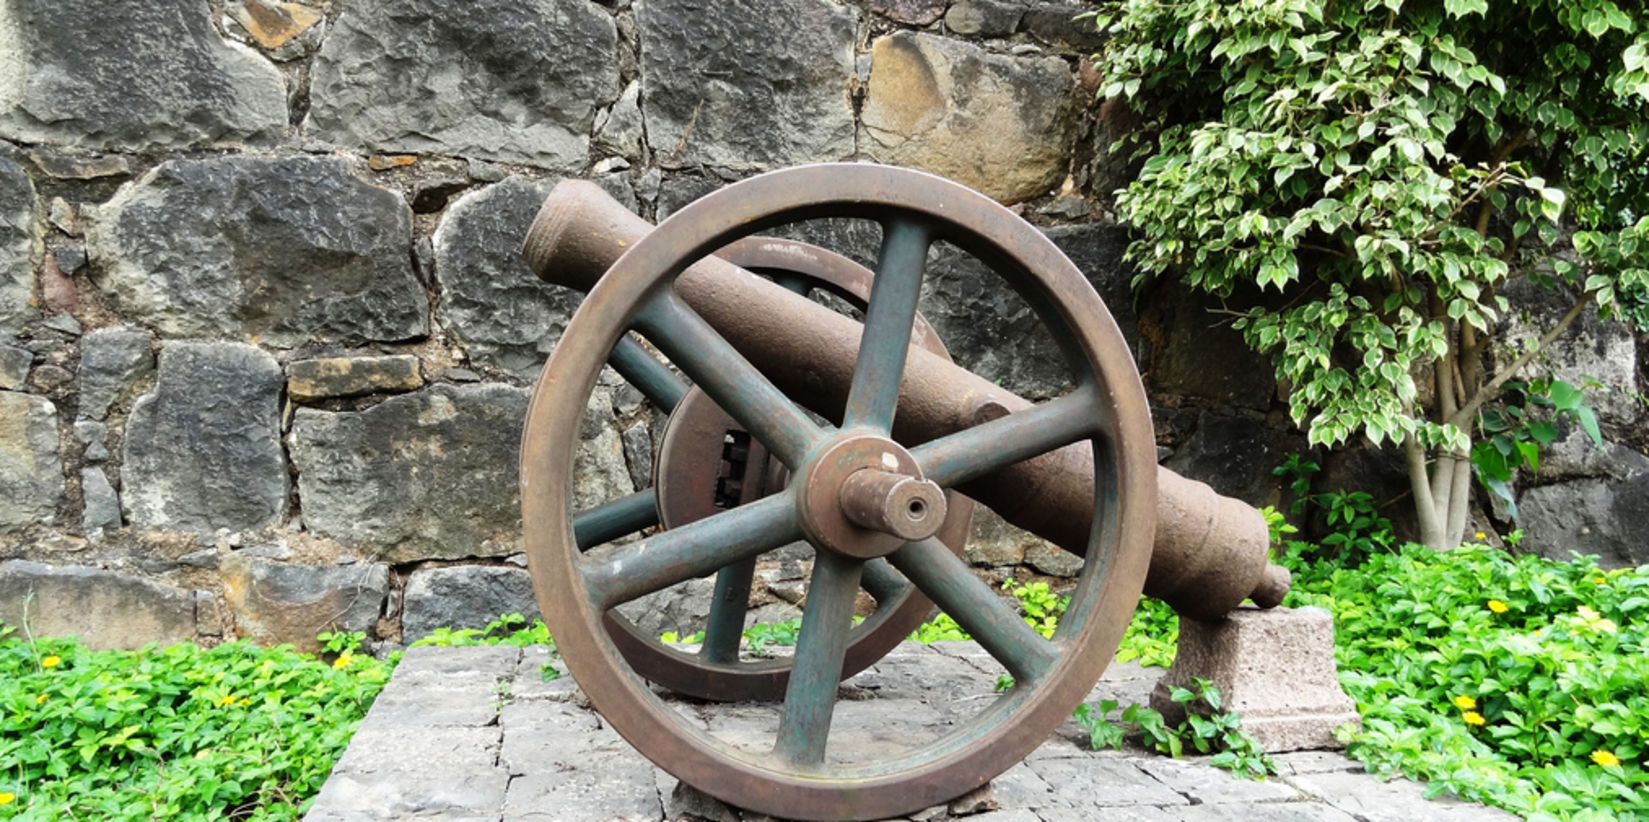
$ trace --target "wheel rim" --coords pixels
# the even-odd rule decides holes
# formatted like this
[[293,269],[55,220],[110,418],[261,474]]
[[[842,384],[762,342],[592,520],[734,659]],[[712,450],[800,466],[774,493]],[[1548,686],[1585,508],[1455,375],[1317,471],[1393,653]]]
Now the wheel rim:
[[[986,197],[930,175],[885,166],[811,166],[763,175],[713,193],[680,211],[617,261],[576,314],[535,388],[523,441],[523,512],[535,591],[569,667],[597,708],[641,753],[689,784],[735,804],[771,814],[810,818],[872,818],[917,809],[968,791],[1015,763],[1045,739],[1084,697],[1114,653],[1143,584],[1154,526],[1154,446],[1148,411],[1128,349],[1096,294],[1050,241]],[[772,496],[634,548],[581,558],[574,542],[566,500],[580,414],[607,352],[632,322],[668,330],[685,371],[696,357],[728,355],[666,288],[690,263],[728,242],[779,223],[826,216],[867,217],[884,223],[882,282],[900,282],[889,259],[916,259],[916,284],[928,244],[942,238],[974,254],[1020,291],[1046,322],[1069,332],[1060,340],[1080,386],[1070,395],[1040,407],[1092,414],[1092,430],[1080,434],[1096,451],[1095,515],[1084,570],[1059,632],[1045,643],[1014,616],[980,598],[981,583],[933,539],[907,544],[890,558],[1020,680],[961,728],[911,751],[864,765],[828,765],[823,754],[846,632],[838,596],[822,596],[805,614],[797,653],[797,675],[792,677],[773,754],[747,753],[689,724],[635,678],[600,624],[603,610],[668,576],[715,567],[801,533],[795,494]],[[805,468],[829,438],[740,358],[719,360],[693,376],[792,469]],[[913,286],[906,282],[873,293],[864,351],[898,350],[899,363],[861,359],[849,396],[845,429],[885,431],[892,416],[905,346],[884,332],[915,307]],[[858,566],[834,552],[819,551],[812,591],[844,591],[856,584]],[[966,473],[954,450],[914,448],[913,455],[946,453],[938,475],[957,480]],[[992,433],[1017,431],[1015,415],[978,427]]]
[[[605,620],[610,636],[632,668],[645,679],[677,693],[713,701],[769,700],[782,696],[789,681],[791,659],[738,660],[735,645],[732,657],[710,658],[706,652],[717,642],[738,642],[744,611],[742,606],[726,616],[714,611],[704,649],[696,654],[672,648],[639,632],[631,622],[610,613]],[[742,268],[771,276],[777,284],[803,295],[814,288],[829,292],[862,311],[870,295],[871,272],[846,257],[803,242],[763,237],[746,237],[718,250],[715,255]],[[920,625],[933,605],[906,581],[898,591],[890,588],[897,573],[884,566],[866,587],[876,602],[876,610],[850,632],[841,677],[846,679],[875,663]],[[668,495],[677,484],[671,477],[672,444],[668,434],[655,464],[654,488],[657,492],[661,526],[678,527],[691,519],[674,520]],[[938,538],[959,555],[970,530],[973,502],[955,491],[948,494],[951,512]],[[724,608],[723,586],[749,588],[754,559],[718,570],[713,609]],[[667,431],[687,408],[709,406],[705,413],[725,414],[696,387],[675,403]],[[925,348],[949,361],[949,353],[924,319],[918,313],[912,337]],[[638,377],[634,382],[651,383],[658,378]],[[718,617],[723,628],[717,637]],[[642,393],[668,393],[644,389]],[[629,371],[642,366],[632,362]]]

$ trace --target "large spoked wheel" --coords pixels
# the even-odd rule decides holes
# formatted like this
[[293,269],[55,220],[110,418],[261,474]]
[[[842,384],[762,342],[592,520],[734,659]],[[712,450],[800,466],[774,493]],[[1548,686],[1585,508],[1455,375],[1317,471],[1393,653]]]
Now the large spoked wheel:
[[[757,442],[743,443],[734,499],[718,501],[718,471],[726,471],[724,436],[748,433],[698,388],[689,388],[660,363],[622,342],[622,351],[608,360],[669,417],[655,466],[652,494],[656,495],[656,516],[640,505],[632,511],[631,527],[655,523],[670,530],[718,513],[718,502],[746,504],[783,489],[783,466]],[[644,678],[677,693],[714,701],[773,700],[783,696],[791,670],[791,658],[740,659],[739,650],[757,558],[751,557],[719,569],[703,642],[696,651],[672,647],[642,633],[629,621],[609,611],[606,620],[609,634],[632,668]],[[719,258],[770,277],[780,287],[804,297],[815,291],[827,293],[862,311],[867,307],[873,274],[846,257],[806,243],[765,237],[745,237],[715,252]],[[841,676],[846,679],[877,661],[922,623],[933,604],[883,560],[867,567],[860,583],[876,606],[850,631]],[[973,502],[957,492],[946,493],[947,515],[937,537],[953,552],[960,553],[970,528]],[[919,345],[949,361],[949,354],[923,318],[916,316],[913,336]],[[580,521],[591,522],[603,513],[598,510],[574,517],[576,535]]]
[[[1155,450],[1147,405],[1129,351],[1102,303],[1074,266],[1039,232],[981,194],[920,172],[868,165],[832,165],[778,171],[735,184],[684,208],[623,254],[574,316],[536,386],[523,436],[522,478],[525,534],[537,598],[569,669],[598,709],[644,755],[682,780],[735,805],[793,819],[869,819],[920,809],[973,789],[1018,761],[1047,738],[1082,700],[1114,654],[1142,588],[1154,532]],[[633,543],[580,550],[569,509],[570,479],[582,412],[609,352],[632,327],[646,337],[792,473],[787,490]],[[840,427],[821,425],[802,409],[808,397],[788,397],[676,295],[670,283],[695,261],[736,239],[773,226],[816,217],[866,217],[883,225],[882,247]],[[603,625],[604,613],[654,590],[716,571],[801,538],[817,551],[793,665],[769,745],[717,736],[665,703],[637,677]],[[1061,343],[1077,386],[1065,396],[907,448],[891,439],[927,249],[941,239],[978,256],[1028,301]],[[884,561],[947,613],[1013,676],[1016,684],[937,737],[871,760],[843,761],[828,745],[856,594],[869,568]],[[1081,578],[1053,639],[1042,638],[938,539],[931,513],[944,505],[935,492],[1075,442],[1092,447],[1096,469],[1093,523]]]

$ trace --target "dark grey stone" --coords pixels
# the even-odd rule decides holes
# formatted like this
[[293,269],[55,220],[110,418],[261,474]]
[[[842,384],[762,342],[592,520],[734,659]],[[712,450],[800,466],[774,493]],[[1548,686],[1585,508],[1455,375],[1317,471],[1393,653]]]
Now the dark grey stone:
[[1271,473],[1292,453],[1304,451],[1307,444],[1304,437],[1271,427],[1262,416],[1244,414],[1230,414],[1210,411],[1199,414],[1196,433],[1163,464],[1184,476],[1207,483],[1217,492],[1258,506],[1267,504],[1280,487],[1286,487],[1288,481]]
[[623,616],[631,620],[643,637],[657,637],[666,632],[675,632],[683,638],[704,629],[713,599],[714,578],[688,580],[682,584],[646,596],[620,606],[617,610]]
[[17,560],[0,563],[0,623],[24,626],[25,622],[39,636],[80,636],[92,649],[135,649],[151,642],[169,644],[194,638],[196,626],[195,599],[189,591],[116,572],[80,566],[54,566],[31,561]]
[[0,345],[0,391],[20,388],[25,382],[35,354],[28,348]]
[[545,283],[530,270],[519,254],[520,244],[551,186],[547,183],[513,177],[462,197],[448,209],[434,235],[436,271],[442,294],[436,313],[442,325],[464,347],[474,362],[498,367],[527,379],[535,375],[583,297],[576,291]]
[[1129,240],[1127,228],[1116,224],[1092,222],[1084,224],[1049,228],[1045,233],[1076,266],[1098,293],[1129,346],[1135,353],[1136,362],[1143,362],[1143,342],[1139,333],[1139,322],[1134,307],[1134,293],[1132,283],[1135,271],[1123,258]]
[[103,272],[99,285],[120,311],[157,329],[162,335],[243,338],[271,346],[294,347],[314,338],[342,341],[404,341],[428,332],[427,298],[411,267],[411,212],[399,195],[356,178],[343,158],[314,156],[275,158],[233,156],[165,162],[103,206],[88,236],[90,252]]
[[1597,555],[1602,566],[1608,568],[1637,566],[1649,562],[1649,545],[1642,536],[1649,531],[1649,473],[1641,473],[1624,480],[1584,479],[1531,488],[1522,492],[1519,502],[1520,522],[1527,531],[1520,547],[1560,561],[1569,560],[1573,554]]
[[1090,6],[1065,2],[1037,2],[1025,8],[1019,23],[1019,29],[1046,43],[1075,51],[1083,55],[1093,54],[1102,48],[1107,39],[1096,30],[1092,19],[1074,19],[1079,15],[1093,10]]
[[1542,450],[1538,474],[1540,481],[1548,482],[1579,478],[1603,478],[1624,479],[1634,475],[1649,472],[1649,457],[1606,439],[1602,447],[1598,447],[1578,425],[1568,424],[1565,434]]
[[946,27],[952,32],[964,35],[988,37],[1003,37],[1013,33],[1018,26],[1024,11],[1023,3],[1000,0],[956,0],[945,14]]
[[[37,226],[35,191],[31,181],[18,164],[6,156],[0,154],[0,334],[14,334],[23,327],[24,322],[33,316],[32,302],[34,294],[35,268],[44,253],[43,245]],[[0,77],[4,76],[4,58],[0,58]],[[4,31],[6,23],[0,21],[0,32]],[[0,79],[1,90],[6,80]]]
[[870,0],[868,7],[870,11],[886,16],[895,21],[918,26],[927,26],[937,21],[945,12],[947,0]]
[[651,432],[645,422],[637,422],[625,430],[622,435],[625,459],[629,469],[629,473],[632,483],[639,488],[648,487],[651,483],[653,468],[653,448]]
[[283,523],[287,512],[288,475],[280,438],[280,394],[284,379],[279,365],[268,353],[248,344],[184,342],[170,344],[162,351],[156,388],[136,401],[129,419],[124,442],[123,495],[127,521],[138,528],[213,533],[222,527],[234,531],[263,528]]
[[82,530],[89,534],[100,529],[120,527],[121,521],[121,511],[118,495],[110,483],[103,469],[95,466],[85,468],[81,471],[83,496],[85,504],[82,519]]
[[[1577,387],[1599,382],[1603,388],[1586,389],[1585,401],[1604,422],[1626,427],[1634,425],[1643,415],[1644,404],[1639,398],[1637,344],[1631,330],[1620,320],[1601,321],[1595,311],[1585,310],[1561,336],[1541,349],[1540,362],[1525,369],[1521,377],[1550,376],[1564,380]],[[1505,315],[1496,334],[1503,344],[1496,346],[1497,367],[1505,367],[1512,358],[1556,323],[1579,299],[1571,287],[1544,288],[1520,277],[1509,280],[1500,291],[1512,308]]]
[[512,567],[458,565],[446,567],[421,569],[412,573],[407,580],[402,609],[402,641],[410,643],[431,633],[437,628],[480,629],[503,614],[519,613],[530,620],[540,616],[530,577],[526,570]]
[[388,562],[507,555],[520,551],[519,492],[515,475],[521,426],[527,406],[527,391],[497,384],[455,386],[440,384],[391,398],[364,411],[330,412],[300,407],[292,424],[291,448],[306,525],[314,534],[371,550]]
[[105,423],[86,420],[78,420],[73,425],[76,438],[84,447],[83,458],[87,463],[96,463],[106,461],[110,455],[106,446],[108,427]]
[[596,111],[618,99],[617,32],[611,15],[582,0],[483,0],[456,5],[436,0],[375,0],[345,5],[314,62],[311,96],[312,107],[303,129],[308,136],[333,144],[376,151],[445,154],[571,171],[587,162],[589,135]]
[[1044,541],[1038,540],[1029,544],[1025,551],[1024,561],[1038,571],[1051,576],[1069,578],[1077,576],[1081,571],[1083,564],[1083,558]]
[[742,171],[845,158],[854,153],[854,119],[845,84],[854,75],[855,13],[829,0],[732,0],[712,4],[697,0],[647,0],[636,7],[641,47],[642,104],[649,143],[660,164],[672,169],[704,164]]
[[725,185],[722,181],[695,175],[681,175],[662,179],[656,199],[656,210],[657,220],[662,221],[687,204]]
[[982,262],[947,244],[940,244],[930,259],[919,309],[937,331],[958,364],[1016,394],[1034,400],[1063,394],[1073,383],[1055,335],[1025,300]]
[[1179,285],[1168,285],[1143,296],[1142,321],[1159,327],[1163,343],[1149,352],[1150,360],[1146,387],[1153,393],[1259,410],[1267,410],[1277,392],[1274,371],[1266,359],[1249,348],[1239,332],[1231,328],[1230,324],[1209,312],[1221,306],[1213,297],[1191,293]]
[[56,409],[52,402],[41,396],[0,390],[0,532],[53,521],[64,494],[63,467],[60,454]]
[[236,553],[220,558],[220,568],[226,584],[226,597],[240,635],[268,644],[291,643],[306,651],[318,650],[316,634],[323,631],[370,631],[382,613],[388,592],[388,566],[372,563],[337,566],[288,565]]
[[643,155],[645,135],[640,107],[640,81],[632,81],[609,110],[597,121],[593,147],[599,152],[638,161]]
[[96,329],[82,338],[81,359],[78,373],[81,389],[78,418],[99,421],[105,418],[111,406],[119,402],[134,385],[154,370],[154,358],[150,349],[152,337],[147,331],[123,328]]
[[214,27],[208,0],[156,0],[152,2],[111,4],[100,0],[15,0],[0,21],[0,101],[0,137],[22,142],[128,149],[274,142],[287,127],[286,88],[278,70],[251,50],[223,40]]

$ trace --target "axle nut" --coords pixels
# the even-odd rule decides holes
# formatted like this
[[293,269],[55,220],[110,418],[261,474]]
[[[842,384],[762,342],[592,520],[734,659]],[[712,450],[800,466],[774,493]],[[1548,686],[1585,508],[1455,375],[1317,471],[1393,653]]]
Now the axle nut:
[[894,535],[906,541],[926,539],[936,533],[946,517],[946,504],[943,491],[936,483],[900,473],[862,467],[847,477],[841,487],[840,502],[843,515],[859,526]]

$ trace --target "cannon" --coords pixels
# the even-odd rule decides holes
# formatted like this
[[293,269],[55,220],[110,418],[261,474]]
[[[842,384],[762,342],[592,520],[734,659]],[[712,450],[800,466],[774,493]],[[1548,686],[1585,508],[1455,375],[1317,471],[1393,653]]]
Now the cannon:
[[[1247,599],[1271,608],[1287,593],[1287,573],[1267,560],[1268,530],[1258,511],[1157,466],[1149,409],[1129,350],[1101,300],[1071,262],[1039,231],[984,195],[919,171],[860,164],[831,164],[776,171],[731,185],[696,201],[653,228],[587,183],[564,182],[547,198],[522,247],[529,265],[545,280],[588,292],[535,385],[523,436],[520,475],[526,545],[537,599],[569,669],[596,708],[639,751],[686,783],[738,806],[788,818],[869,820],[920,809],[977,788],[1040,745],[1085,697],[1113,656],[1142,590],[1195,617],[1212,619]],[[1012,685],[931,739],[867,760],[842,761],[828,744],[840,681],[880,659],[936,606],[955,620],[1012,678]],[[952,363],[916,310],[929,248],[943,240],[982,260],[1048,324],[1073,380],[1070,392],[1033,404]],[[668,415],[650,490],[573,512],[571,475],[586,401],[608,363]],[[1044,640],[959,557],[975,500],[1017,526],[1084,557],[1082,573],[1055,634]],[[796,650],[790,659],[741,660],[738,645],[756,558],[800,539],[813,548],[813,563]],[[617,606],[678,583],[712,574],[717,583],[703,644],[695,653],[662,645],[617,616]],[[716,737],[661,699],[648,683],[707,699],[778,700],[771,735],[757,741]],[[874,274],[824,249],[756,235],[787,224],[829,216],[875,221],[883,234]],[[807,297],[813,290],[833,293],[858,310],[840,312]],[[861,623],[853,615],[863,592],[876,606]]]

